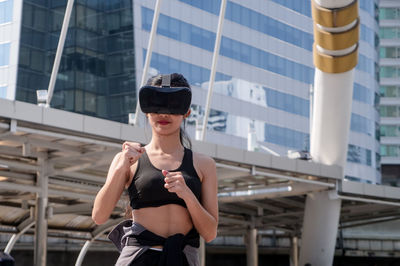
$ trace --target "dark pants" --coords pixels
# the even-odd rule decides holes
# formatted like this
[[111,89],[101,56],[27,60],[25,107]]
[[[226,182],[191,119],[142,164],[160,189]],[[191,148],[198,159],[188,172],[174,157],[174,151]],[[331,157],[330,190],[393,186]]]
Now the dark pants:
[[[160,260],[162,252],[161,251],[153,250],[150,249],[148,250],[142,254],[131,263],[130,266],[158,266],[158,264]],[[185,256],[183,256],[184,258],[183,266],[189,266]]]

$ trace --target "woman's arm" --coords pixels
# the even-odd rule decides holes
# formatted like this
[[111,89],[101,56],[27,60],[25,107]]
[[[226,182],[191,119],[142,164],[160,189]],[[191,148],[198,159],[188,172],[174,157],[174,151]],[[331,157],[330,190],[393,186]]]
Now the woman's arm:
[[136,162],[144,151],[144,148],[140,147],[140,144],[136,143],[129,143],[125,142],[123,145],[123,150],[115,156],[110,166],[105,183],[96,196],[92,212],[92,218],[96,224],[101,224],[106,222],[114,209],[123,192],[124,189],[129,179],[131,171],[130,169],[132,165],[136,163]]
[[218,216],[218,201],[217,194],[218,188],[215,163],[213,159],[207,156],[196,153],[194,153],[193,160],[196,169],[202,180],[201,204],[197,199],[191,190],[186,185],[182,186],[181,184],[184,184],[184,179],[176,174],[163,171],[166,176],[166,182],[165,186],[170,192],[174,192],[185,201],[187,207],[194,225],[197,230],[207,243],[211,241],[217,236]]

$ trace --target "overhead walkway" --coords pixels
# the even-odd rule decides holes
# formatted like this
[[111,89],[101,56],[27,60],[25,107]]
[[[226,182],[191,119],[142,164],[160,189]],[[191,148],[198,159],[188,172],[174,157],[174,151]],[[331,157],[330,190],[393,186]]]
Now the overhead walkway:
[[[146,143],[150,140],[150,130],[106,120],[16,101],[0,99],[0,232],[10,234],[10,239],[5,251],[10,252],[22,234],[35,234],[35,256],[45,257],[47,246],[47,237],[80,239],[83,246],[77,265],[83,261],[86,252],[93,242],[106,242],[106,233],[116,224],[124,219],[125,208],[127,200],[121,199],[107,223],[99,226],[95,225],[91,218],[92,205],[96,194],[104,182],[110,162],[125,140]],[[400,218],[400,188],[346,181],[342,181],[341,167],[324,165],[312,162],[273,156],[268,154],[237,149],[207,142],[193,141],[193,149],[214,158],[217,164],[220,218],[218,236],[245,236],[248,255],[252,256],[257,253],[257,240],[273,231],[278,231],[290,240],[291,254],[297,259],[297,245],[300,241],[306,195],[323,191],[330,191],[330,197],[343,199],[339,226],[346,228]]]

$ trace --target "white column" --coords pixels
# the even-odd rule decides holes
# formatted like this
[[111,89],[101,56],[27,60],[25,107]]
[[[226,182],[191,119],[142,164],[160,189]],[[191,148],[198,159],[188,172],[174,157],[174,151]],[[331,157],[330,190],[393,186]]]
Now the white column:
[[325,192],[316,192],[307,196],[303,225],[303,233],[301,242],[300,265],[304,265],[309,262],[312,265],[332,265],[333,260],[337,234],[337,229],[339,221],[341,202],[339,199],[329,199],[329,193]]
[[[329,165],[338,165],[344,169],[347,156],[348,138],[350,127],[354,74],[354,67],[357,59],[347,60],[346,65],[337,61],[354,53],[357,49],[357,44],[351,44],[348,48],[337,45],[331,47],[315,37],[314,62],[318,68],[315,69],[313,102],[310,138],[310,153],[313,161]],[[340,214],[341,199],[330,199],[329,191],[307,194],[304,217],[300,253],[300,265],[302,266],[308,263],[312,265],[332,265],[333,261]],[[314,16],[314,27],[317,32],[321,28],[334,38],[335,34],[345,32],[355,25],[357,18],[352,22],[336,20],[337,14],[332,13],[342,8],[350,5],[354,0],[310,0],[320,7],[325,8],[324,11],[313,9],[317,15],[326,19],[317,21],[325,25],[318,24]],[[333,23],[327,23],[328,17],[321,13],[327,10],[331,11]],[[321,54],[330,59],[325,61],[319,61]]]
[[247,266],[258,266],[258,252],[257,233],[257,229],[253,227],[252,227],[247,230],[246,239],[246,248]]
[[48,192],[47,157],[44,153],[39,156],[38,160],[38,164],[40,168],[37,174],[37,186],[41,189],[39,193],[38,192],[36,198],[35,221],[35,226],[34,249],[34,266],[46,266],[47,250],[47,222],[46,211],[48,203]]

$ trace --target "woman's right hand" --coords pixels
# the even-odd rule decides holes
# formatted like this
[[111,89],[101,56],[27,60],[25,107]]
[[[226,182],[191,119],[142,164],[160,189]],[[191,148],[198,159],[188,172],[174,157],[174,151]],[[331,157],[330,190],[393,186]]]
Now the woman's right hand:
[[140,143],[132,142],[124,142],[122,145],[122,149],[118,162],[118,166],[123,168],[127,168],[127,170],[136,162],[145,151],[145,150],[144,146],[143,148]]

